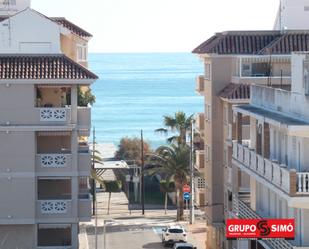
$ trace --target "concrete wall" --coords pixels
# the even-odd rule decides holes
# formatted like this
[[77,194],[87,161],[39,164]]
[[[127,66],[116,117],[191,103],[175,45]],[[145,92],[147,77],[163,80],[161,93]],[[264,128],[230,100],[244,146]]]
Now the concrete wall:
[[304,30],[309,29],[309,8],[308,10],[309,5],[309,1],[307,0],[281,0],[281,5],[278,12],[275,22],[274,27],[274,29],[278,30],[291,29],[297,29]]
[[35,238],[35,225],[0,225],[0,235],[1,249],[11,249],[15,248],[30,249],[34,249],[33,245],[37,244],[36,243]]
[[1,36],[0,43],[0,53],[60,53],[60,28],[58,24],[54,22],[40,14],[30,9],[26,9],[26,10],[10,18],[10,20],[5,20],[0,23],[0,32]]

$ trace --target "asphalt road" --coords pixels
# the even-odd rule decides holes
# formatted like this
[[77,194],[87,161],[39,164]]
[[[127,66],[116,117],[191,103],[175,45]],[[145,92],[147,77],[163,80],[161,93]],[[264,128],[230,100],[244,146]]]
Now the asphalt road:
[[[166,227],[170,224],[175,224],[173,220],[164,218],[144,218],[132,217],[132,219],[123,218],[114,219],[113,222],[107,223],[106,228],[106,248],[104,248],[104,230],[102,226],[99,227],[98,232],[98,249],[157,249],[164,248],[161,242],[162,229]],[[88,237],[89,249],[95,249],[95,244],[94,227],[87,227],[86,232],[87,230]],[[195,243],[194,242],[191,238],[191,242]]]

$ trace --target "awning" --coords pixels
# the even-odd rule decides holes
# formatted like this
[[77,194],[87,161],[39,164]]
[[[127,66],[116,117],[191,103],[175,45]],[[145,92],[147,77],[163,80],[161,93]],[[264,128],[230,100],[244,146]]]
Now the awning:
[[71,136],[71,132],[69,131],[40,131],[36,133],[38,134],[36,135],[41,136]]

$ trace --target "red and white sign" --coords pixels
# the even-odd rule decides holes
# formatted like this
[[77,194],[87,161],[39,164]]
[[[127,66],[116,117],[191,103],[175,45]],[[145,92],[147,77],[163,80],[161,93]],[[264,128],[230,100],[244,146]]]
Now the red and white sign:
[[270,238],[274,238],[295,239],[295,219],[227,219],[226,224],[226,237],[229,239],[248,238],[257,239]]
[[187,184],[183,186],[183,192],[192,192],[189,190],[191,190],[189,185]]

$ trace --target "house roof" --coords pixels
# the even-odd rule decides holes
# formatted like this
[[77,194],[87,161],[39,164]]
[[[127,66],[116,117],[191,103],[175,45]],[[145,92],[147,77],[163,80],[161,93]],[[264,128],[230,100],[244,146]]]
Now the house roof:
[[[34,12],[52,21],[57,23],[57,24],[62,26],[66,28],[72,32],[73,33],[81,37],[92,37],[92,34],[91,34],[80,27],[69,21],[64,17],[48,17],[41,13],[33,9],[28,8],[15,14],[16,15],[29,9]],[[1,22],[9,18],[8,16],[0,16],[0,22]]]
[[62,54],[53,54],[49,55],[35,54],[29,54],[22,55],[18,54],[10,55],[6,55],[2,54],[0,57],[0,80],[13,79],[77,79],[96,79],[99,77],[84,67]]
[[248,84],[239,84],[231,83],[225,87],[219,94],[219,97],[230,100],[239,100],[250,99],[250,85]]
[[269,54],[289,54],[294,51],[308,51],[309,45],[309,30],[296,30],[278,31],[273,30],[269,31],[229,31],[216,34],[193,50],[193,53],[200,54],[216,53],[217,54],[254,54],[258,55]]
[[66,19],[67,18],[61,17],[50,17],[50,19],[56,22],[64,27],[68,29],[75,34],[82,37],[92,37],[92,35],[83,29],[71,22]]

